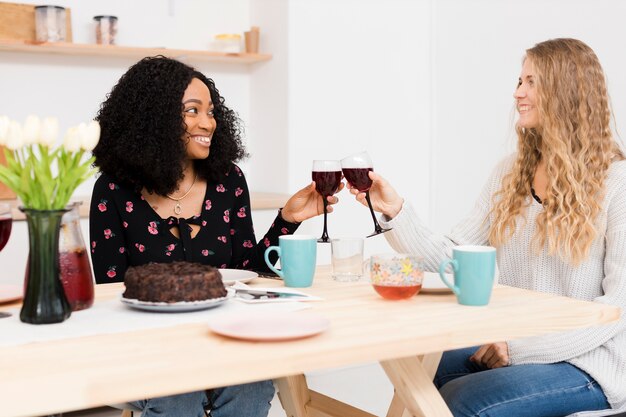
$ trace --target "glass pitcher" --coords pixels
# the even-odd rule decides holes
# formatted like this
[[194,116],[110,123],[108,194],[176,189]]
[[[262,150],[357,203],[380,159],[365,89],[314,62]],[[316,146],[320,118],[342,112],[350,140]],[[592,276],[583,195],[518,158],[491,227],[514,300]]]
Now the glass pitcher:
[[87,250],[81,233],[79,209],[81,202],[75,202],[66,207],[70,209],[63,217],[60,231],[59,244],[60,277],[68,300],[73,311],[86,309],[92,306],[94,299],[94,282]]

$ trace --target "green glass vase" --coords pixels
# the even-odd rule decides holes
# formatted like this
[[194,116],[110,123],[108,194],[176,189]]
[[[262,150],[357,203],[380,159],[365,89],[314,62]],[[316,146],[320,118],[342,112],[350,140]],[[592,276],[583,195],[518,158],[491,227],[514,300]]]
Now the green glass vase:
[[60,279],[59,254],[59,236],[62,217],[67,211],[66,209],[56,210],[38,210],[26,208],[19,208],[25,213],[29,232],[29,254],[27,266],[27,281],[22,308],[20,312],[20,321],[35,324],[47,324],[63,322],[70,316],[71,310]]

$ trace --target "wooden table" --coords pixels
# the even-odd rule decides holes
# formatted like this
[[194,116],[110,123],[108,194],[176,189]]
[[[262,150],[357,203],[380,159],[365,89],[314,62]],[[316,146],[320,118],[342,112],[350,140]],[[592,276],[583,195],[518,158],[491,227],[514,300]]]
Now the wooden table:
[[[414,416],[451,416],[431,381],[441,351],[493,342],[591,326],[618,320],[620,308],[502,286],[495,288],[490,305],[486,307],[459,306],[452,295],[422,294],[406,301],[389,301],[381,299],[366,282],[340,283],[332,281],[328,268],[322,267],[317,270],[314,286],[305,291],[325,299],[311,304],[312,310],[330,319],[332,325],[328,331],[310,338],[286,342],[248,342],[229,339],[211,333],[206,324],[190,324],[125,333],[102,335],[0,348],[0,415],[7,417],[43,415],[145,398],[186,392],[265,379],[277,379],[281,400],[289,416],[371,416],[366,413],[309,390],[302,374],[311,371],[374,361],[380,362],[397,390],[389,415],[401,415],[405,406]],[[97,286],[97,302],[119,296],[121,289],[120,283]],[[280,281],[259,279],[251,284],[281,285]]]

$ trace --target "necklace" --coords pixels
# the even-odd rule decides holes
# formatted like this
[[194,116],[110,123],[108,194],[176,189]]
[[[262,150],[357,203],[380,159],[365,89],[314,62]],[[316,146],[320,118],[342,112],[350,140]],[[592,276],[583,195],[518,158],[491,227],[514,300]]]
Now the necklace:
[[179,197],[173,197],[168,194],[166,197],[174,201],[176,201],[176,203],[173,210],[176,215],[180,215],[182,211],[182,207],[180,203],[180,201],[184,199],[190,192],[195,184],[195,183],[197,179],[197,172],[192,183],[188,190],[185,192],[183,196]]

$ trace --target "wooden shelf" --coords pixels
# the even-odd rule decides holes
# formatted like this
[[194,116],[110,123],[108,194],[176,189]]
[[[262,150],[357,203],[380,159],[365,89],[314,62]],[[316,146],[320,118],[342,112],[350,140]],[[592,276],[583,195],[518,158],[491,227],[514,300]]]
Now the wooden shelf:
[[180,59],[190,59],[198,61],[238,64],[252,64],[269,60],[273,57],[269,54],[254,54],[242,53],[236,54],[207,51],[159,48],[149,48],[107,45],[67,43],[63,42],[53,43],[41,43],[0,39],[0,51],[67,55],[78,56],[123,57],[138,59],[148,56],[160,55]]

